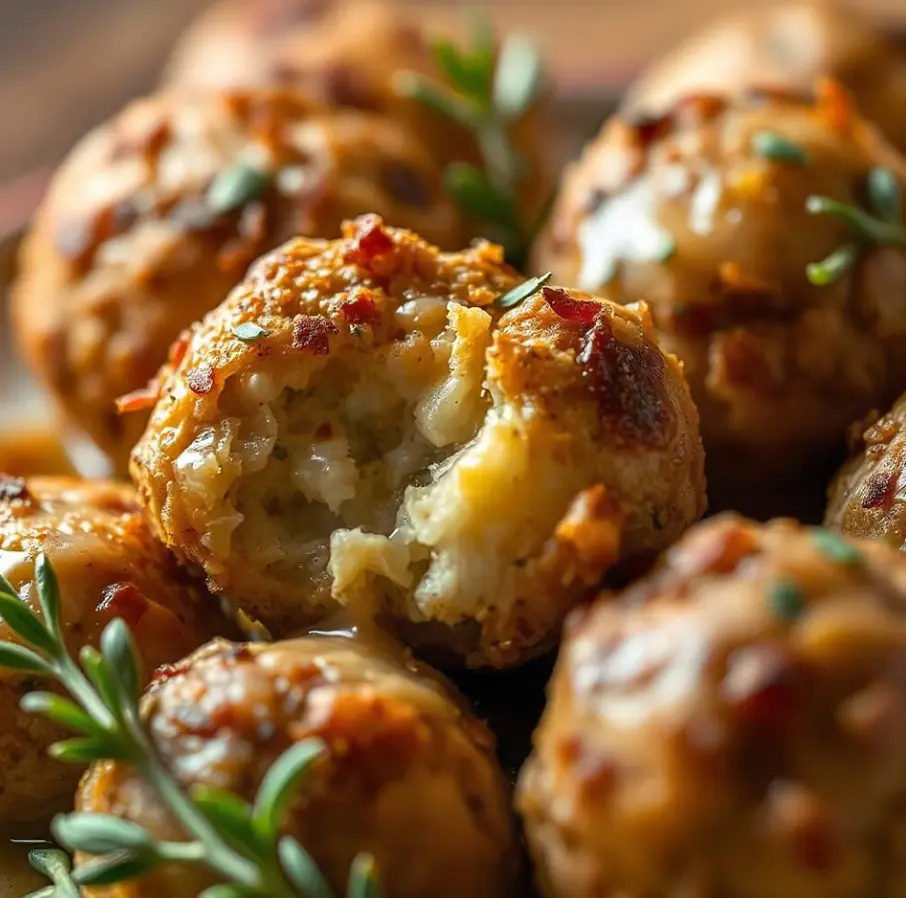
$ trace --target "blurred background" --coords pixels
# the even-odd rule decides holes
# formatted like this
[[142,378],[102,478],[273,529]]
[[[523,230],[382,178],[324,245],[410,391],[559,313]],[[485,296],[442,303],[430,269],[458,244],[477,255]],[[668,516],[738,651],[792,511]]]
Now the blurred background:
[[[5,126],[0,148],[0,234],[18,225],[45,182],[47,171],[88,128],[115,112],[129,98],[151,89],[173,42],[185,25],[207,5],[206,0],[0,0],[0,113]],[[581,104],[584,118],[595,120],[595,103],[601,103],[600,119],[608,110],[608,103],[642,67],[705,22],[736,9],[751,9],[763,0],[485,0],[481,4],[501,29],[530,32],[542,47],[564,101]],[[396,0],[396,4],[439,30],[454,32],[460,24],[467,0]],[[906,28],[906,0],[851,0],[851,6],[873,13],[894,28]]]

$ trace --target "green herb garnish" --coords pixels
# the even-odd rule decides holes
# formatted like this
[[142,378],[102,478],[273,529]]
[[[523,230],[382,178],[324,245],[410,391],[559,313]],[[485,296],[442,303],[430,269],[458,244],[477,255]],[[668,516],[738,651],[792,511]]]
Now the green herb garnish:
[[270,332],[263,328],[255,322],[245,322],[237,326],[231,328],[233,334],[242,341],[248,343],[254,343],[270,335]]
[[434,58],[446,78],[446,85],[414,71],[402,71],[395,77],[395,88],[398,94],[415,100],[474,134],[481,152],[483,170],[469,163],[452,163],[443,174],[446,193],[468,214],[488,226],[494,238],[504,245],[509,261],[518,268],[524,267],[530,243],[541,220],[526,229],[521,220],[518,196],[526,174],[524,161],[513,146],[508,127],[525,114],[537,98],[543,81],[543,70],[537,47],[523,36],[511,35],[503,41],[495,63],[495,41],[484,20],[477,20],[473,29],[472,47],[461,49],[446,41],[433,44]]
[[779,580],[770,587],[769,599],[772,612],[777,619],[791,623],[801,615],[805,608],[804,596],[801,590],[795,583],[785,580]]
[[776,132],[761,130],[752,135],[751,144],[753,151],[768,159],[802,165],[809,161],[808,155],[803,148]]
[[519,304],[539,291],[548,283],[552,276],[550,271],[540,276],[528,279],[501,296],[494,303],[498,308],[509,309]]
[[831,560],[844,565],[855,566],[860,565],[863,559],[861,552],[855,547],[836,534],[824,529],[814,529],[812,534],[814,542],[819,551]]
[[[20,704],[25,711],[43,715],[75,732],[77,737],[51,746],[52,757],[82,765],[113,758],[129,765],[151,786],[161,804],[178,820],[190,841],[180,842],[161,841],[140,825],[107,814],[75,813],[56,816],[51,828],[62,847],[96,856],[73,873],[61,852],[44,849],[31,853],[32,864],[55,882],[28,898],[74,898],[76,886],[117,884],[173,862],[203,866],[228,885],[213,886],[201,898],[223,898],[228,895],[246,898],[332,898],[332,892],[310,856],[294,837],[281,835],[282,821],[298,786],[326,749],[319,739],[302,740],[283,754],[264,777],[253,805],[230,793],[212,788],[199,788],[187,795],[162,762],[140,718],[141,658],[125,621],[116,618],[102,632],[100,650],[83,646],[76,663],[64,643],[57,578],[48,559],[40,554],[35,569],[38,599],[43,620],[23,601],[6,579],[0,574],[0,616],[22,643],[0,642],[0,666],[33,675],[42,674],[61,683],[71,698],[47,692],[28,692]],[[360,856],[352,866],[347,896],[376,896],[378,892],[374,866],[370,857]]]
[[238,162],[228,168],[221,170],[214,178],[206,194],[206,205],[215,213],[222,214],[234,211],[243,207],[247,204],[261,198],[271,181],[271,174],[244,162]]
[[838,218],[848,224],[859,244],[846,244],[835,251],[824,260],[808,265],[806,270],[809,281],[819,287],[837,281],[856,262],[860,250],[869,245],[906,247],[906,231],[902,219],[902,206],[899,183],[891,171],[882,167],[872,168],[867,177],[867,186],[868,211],[854,204],[838,201],[825,196],[810,195],[806,202],[806,210],[812,215],[827,215]]

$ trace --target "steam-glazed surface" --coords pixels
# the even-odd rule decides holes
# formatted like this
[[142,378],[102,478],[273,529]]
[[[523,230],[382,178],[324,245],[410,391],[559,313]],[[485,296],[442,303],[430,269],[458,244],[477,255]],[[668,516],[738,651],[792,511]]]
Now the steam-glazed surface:
[[[644,308],[625,309],[551,287],[506,314],[494,303],[521,280],[503,261],[500,249],[484,242],[458,254],[444,254],[415,236],[368,216],[348,225],[341,241],[296,240],[257,262],[246,281],[195,331],[178,365],[165,376],[152,421],[134,456],[133,471],[151,520],[167,544],[206,570],[211,582],[279,634],[308,624],[342,604],[368,619],[379,613],[401,624],[406,639],[478,665],[508,666],[550,643],[565,612],[615,564],[651,556],[676,538],[704,509],[704,487],[696,415],[677,362],[657,349]],[[236,336],[252,324],[260,335],[253,343]]]
[[[165,674],[146,696],[142,712],[162,758],[184,787],[201,784],[231,791],[250,801],[268,768],[289,745],[314,736],[326,743],[327,755],[309,774],[289,812],[285,829],[307,849],[338,895],[344,893],[348,868],[359,851],[371,852],[381,879],[381,894],[391,898],[463,898],[506,898],[521,894],[519,848],[510,814],[508,788],[494,756],[493,736],[467,709],[451,687],[427,669],[404,665],[350,640],[308,638],[273,644],[243,646],[217,641]],[[160,809],[151,790],[122,765],[107,761],[94,767],[83,781],[78,800],[79,810],[115,814],[147,826],[158,838],[181,839],[179,826]],[[147,877],[98,893],[109,898],[136,898],[166,895],[170,898],[193,898],[209,884],[197,871],[173,866]]]
[[853,426],[857,437],[852,456],[840,470],[830,486],[825,525],[854,538],[878,540],[902,551],[906,550],[906,479],[900,482],[906,473],[906,397],[901,396],[888,413],[876,421]]
[[867,16],[834,3],[808,2],[760,3],[706,27],[654,64],[635,83],[628,94],[623,108],[634,114],[658,115],[689,94],[704,92],[738,95],[753,88],[773,88],[809,93],[820,76],[830,75],[852,91],[863,115],[878,126],[895,146],[906,150],[906,120],[901,112],[906,102],[906,43],[899,37],[886,32]]
[[[361,0],[220,0],[199,16],[176,47],[165,82],[177,88],[274,85],[299,87],[333,108],[351,108],[386,114],[431,149],[434,158],[444,163],[466,161],[480,165],[482,155],[472,134],[418,102],[399,96],[394,80],[399,71],[412,71],[445,82],[447,78],[438,65],[428,36],[419,29],[414,11],[403,13],[391,2]],[[527,170],[518,192],[528,228],[532,228],[554,186],[547,92],[511,126],[511,136]],[[393,225],[416,228],[414,224],[389,218],[380,208],[358,211],[383,213]],[[436,35],[449,41],[451,35]]]
[[[185,577],[168,553],[154,540],[142,519],[133,489],[108,482],[49,478],[18,479],[0,476],[0,570],[29,606],[38,611],[33,562],[41,551],[51,560],[60,582],[62,625],[71,651],[77,654],[81,645],[97,645],[104,625],[121,616],[131,627],[144,660],[146,675],[159,665],[179,659],[226,626],[216,611],[217,602]],[[25,691],[47,688],[47,684],[0,669],[0,834],[16,826],[21,838],[23,822],[47,822],[54,811],[71,804],[80,769],[50,761],[45,754],[50,743],[68,735],[42,718],[22,713],[18,704]],[[7,625],[0,620],[0,641],[16,640]]]
[[906,736],[906,559],[884,546],[846,542],[830,533],[781,520],[762,527],[728,515],[699,525],[668,553],[660,570],[616,599],[608,596],[569,624],[544,718],[535,736],[535,752],[522,774],[518,799],[546,898],[673,898],[704,895],[726,898],[891,898],[902,895]]
[[[829,286],[813,286],[805,270],[854,238],[847,225],[835,218],[807,214],[806,201],[811,194],[862,205],[869,169],[886,166],[902,184],[905,162],[856,116],[845,93],[827,81],[815,105],[758,95],[732,104],[707,96],[685,101],[663,119],[636,124],[615,117],[566,175],[556,207],[535,259],[538,270],[554,269],[554,279],[598,291],[618,301],[648,301],[663,347],[682,359],[700,415],[714,493],[742,482],[755,489],[809,478],[816,457],[840,447],[849,424],[875,407],[886,407],[906,384],[906,255],[901,249],[866,247],[858,264]],[[779,142],[787,156],[770,155]]]
[[[439,169],[426,149],[389,120],[358,112],[332,112],[294,94],[261,90],[164,95],[134,103],[79,144],[57,175],[24,248],[14,304],[18,338],[30,362],[74,424],[86,431],[122,470],[147,418],[142,414],[117,416],[115,399],[145,386],[155,374],[180,331],[222,301],[257,256],[296,234],[335,237],[344,218],[375,211],[400,225],[417,228],[444,246],[461,244],[459,213],[442,194]],[[225,212],[207,192],[216,179],[233,179],[232,204]]]

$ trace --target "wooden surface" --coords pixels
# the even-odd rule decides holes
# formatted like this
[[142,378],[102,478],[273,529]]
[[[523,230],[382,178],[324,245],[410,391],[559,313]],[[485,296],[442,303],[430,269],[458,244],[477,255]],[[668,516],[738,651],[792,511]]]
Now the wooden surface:
[[[28,207],[42,188],[46,172],[89,127],[116,111],[130,97],[151,90],[169,47],[186,23],[205,5],[205,0],[0,0],[0,115],[6,124],[0,151],[0,234],[11,209]],[[621,88],[647,61],[663,52],[684,35],[714,17],[763,0],[485,0],[480,5],[489,11],[501,30],[521,30],[534,35],[542,46],[562,91],[567,93],[606,96]],[[460,18],[467,0],[395,0],[433,27],[448,31]],[[858,5],[895,24],[906,25],[906,0],[856,0]]]

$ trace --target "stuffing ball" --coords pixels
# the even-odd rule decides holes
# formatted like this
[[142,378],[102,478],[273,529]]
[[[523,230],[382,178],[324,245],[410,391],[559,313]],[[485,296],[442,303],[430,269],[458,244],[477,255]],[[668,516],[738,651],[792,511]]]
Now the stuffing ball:
[[[34,565],[38,553],[44,552],[53,564],[60,583],[62,624],[70,650],[75,653],[84,645],[97,645],[105,625],[115,618],[123,618],[131,627],[145,663],[146,675],[161,664],[176,661],[228,626],[217,612],[217,603],[182,573],[167,551],[155,541],[141,517],[133,489],[109,482],[37,477],[25,480],[0,476],[0,571],[30,607],[38,610]],[[48,760],[46,752],[51,743],[67,736],[67,732],[41,718],[24,713],[18,706],[24,692],[48,688],[45,682],[0,669],[0,831],[26,823],[46,822],[54,812],[71,803],[80,772],[77,767]],[[0,620],[0,641],[16,640],[7,625]]]
[[443,246],[461,246],[459,212],[442,193],[439,170],[427,151],[389,120],[358,112],[331,112],[293,94],[267,91],[236,91],[213,94],[169,95],[139,101],[84,139],[58,173],[26,243],[14,299],[14,315],[20,341],[31,364],[74,424],[84,429],[122,471],[146,420],[141,414],[125,419],[116,414],[115,399],[143,388],[165,360],[169,346],[183,329],[221,302],[257,256],[296,234],[335,237],[345,217],[377,211],[399,225],[418,228]]
[[852,455],[831,483],[825,525],[854,538],[879,540],[901,551],[906,551],[906,494],[901,487],[900,479],[906,468],[906,396],[901,396],[888,413],[879,419],[854,427],[855,444]]
[[846,94],[833,82],[823,82],[814,105],[778,95],[753,96],[732,103],[709,96],[685,100],[659,121],[634,121],[616,116],[569,171],[535,261],[538,270],[553,270],[555,280],[603,293],[619,302],[646,300],[664,348],[681,359],[700,413],[713,496],[743,483],[750,492],[814,477],[815,461],[842,447],[849,424],[878,406],[885,407],[906,385],[906,251],[865,243],[852,267],[826,286],[810,283],[806,268],[854,241],[850,226],[836,216],[809,214],[806,203],[813,194],[862,207],[870,172],[886,174],[896,194],[906,177],[906,162],[857,116]]
[[[221,0],[199,16],[176,47],[164,83],[178,88],[273,85],[298,87],[333,107],[349,107],[389,115],[425,144],[441,163],[464,161],[481,164],[481,152],[473,134],[419,102],[399,95],[395,77],[406,69],[448,84],[428,37],[411,18],[389,3],[366,0]],[[519,192],[527,229],[534,226],[553,190],[555,176],[550,161],[552,155],[549,93],[543,88],[537,101],[511,125],[511,137],[526,167]],[[468,40],[454,42],[468,49]]]
[[186,561],[203,566],[211,583],[278,635],[305,626],[344,605],[367,621],[376,614],[396,621],[407,641],[476,666],[508,667],[550,645],[567,610],[614,565],[650,557],[679,536],[704,510],[703,462],[695,409],[677,361],[659,350],[644,307],[625,308],[550,287],[505,312],[522,280],[502,260],[502,249],[482,241],[455,255],[442,253],[412,233],[386,227],[375,215],[347,224],[341,241],[297,239],[258,261],[243,284],[198,327],[160,383],[160,400],[133,458],[132,472],[157,533]]
[[[300,785],[283,830],[306,848],[336,894],[344,894],[350,864],[361,851],[374,856],[384,898],[509,898],[520,894],[521,856],[509,805],[509,788],[494,755],[494,740],[489,730],[473,716],[453,688],[433,672],[384,655],[356,640],[311,637],[279,643],[240,645],[217,640],[160,677],[143,701],[143,717],[162,759],[184,787],[204,785],[231,792],[251,801],[269,767],[289,746],[311,738],[322,740],[326,753]],[[76,801],[80,811],[114,814],[146,826],[157,838],[179,842],[184,833],[159,805],[152,790],[124,764],[111,761],[95,764],[83,781]],[[212,883],[195,868],[170,866],[144,877],[93,894],[101,898],[194,898]]]
[[878,24],[868,16],[824,2],[795,2],[779,4],[757,4],[710,25],[653,65],[630,89],[623,109],[634,114],[659,115],[685,96],[699,92],[742,94],[752,88],[772,88],[808,92],[819,76],[832,76],[852,91],[865,118],[877,124],[893,144],[906,151],[906,117],[901,113],[906,103],[906,42],[882,30]]
[[619,602],[607,597],[570,621],[532,757],[521,774],[518,799],[545,898],[669,898],[704,895],[725,898],[894,898],[901,895],[905,861],[901,799],[906,742],[906,559],[884,546],[844,541],[831,533],[782,519],[762,526],[728,514],[701,524],[670,551],[660,569],[625,592]]

